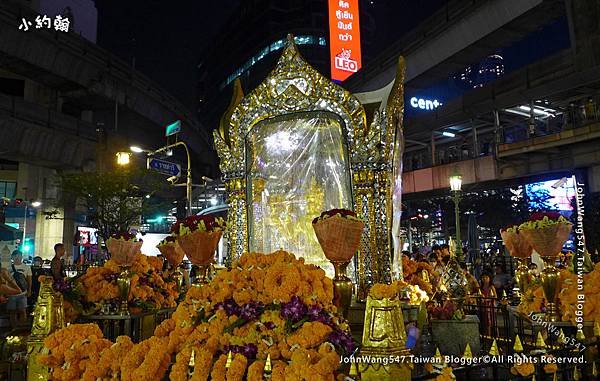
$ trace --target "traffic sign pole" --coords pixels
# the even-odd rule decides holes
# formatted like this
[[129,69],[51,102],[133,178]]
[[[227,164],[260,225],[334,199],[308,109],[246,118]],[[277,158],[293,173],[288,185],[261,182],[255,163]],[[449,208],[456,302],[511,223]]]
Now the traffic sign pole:
[[189,217],[192,213],[192,185],[191,164],[191,160],[189,150],[186,144],[182,141],[179,141],[161,148],[153,152],[152,151],[152,155],[166,151],[177,146],[181,146],[185,149],[187,160],[186,188],[187,210],[187,214]]

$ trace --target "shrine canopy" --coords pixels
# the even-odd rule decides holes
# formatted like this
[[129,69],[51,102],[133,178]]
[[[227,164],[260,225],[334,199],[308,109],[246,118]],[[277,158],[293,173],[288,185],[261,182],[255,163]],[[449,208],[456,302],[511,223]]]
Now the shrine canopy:
[[333,267],[326,259],[316,239],[311,223],[322,211],[337,208],[353,209],[366,223],[360,250],[349,269],[354,278],[368,284],[392,278],[392,194],[400,194],[392,189],[395,185],[393,172],[401,173],[400,157],[402,132],[401,127],[403,104],[402,97],[403,59],[399,68],[400,80],[385,104],[368,118],[364,107],[356,97],[320,74],[303,59],[290,36],[287,45],[275,68],[257,88],[244,96],[239,81],[235,82],[232,102],[222,119],[219,129],[214,132],[215,145],[224,177],[229,206],[227,239],[229,264],[247,251],[268,252],[283,249],[305,258],[307,262],[320,266],[333,276]]

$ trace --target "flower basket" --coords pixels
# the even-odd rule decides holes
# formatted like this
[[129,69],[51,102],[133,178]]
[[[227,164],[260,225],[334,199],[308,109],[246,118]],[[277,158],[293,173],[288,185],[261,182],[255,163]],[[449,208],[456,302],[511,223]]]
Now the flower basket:
[[195,231],[191,233],[183,235],[177,237],[177,242],[190,261],[195,265],[208,265],[214,261],[214,253],[217,247],[219,241],[222,235],[222,231],[207,232],[201,231]]
[[181,263],[185,255],[185,253],[177,241],[176,242],[157,246],[158,249],[161,253],[173,267],[178,267]]
[[106,245],[111,256],[111,259],[119,265],[124,266],[130,266],[133,262],[136,255],[141,252],[142,242],[110,238],[106,241]]
[[505,230],[501,230],[500,232],[503,241],[511,256],[518,258],[525,259],[530,257],[532,253],[533,249],[530,243],[522,233]]
[[349,262],[356,252],[359,246],[364,227],[363,221],[349,219],[336,215],[313,223],[313,227],[319,243],[322,248],[326,258],[333,262]]
[[543,257],[549,258],[552,257],[556,257],[561,251],[563,246],[570,234],[572,227],[572,223],[557,223],[543,228],[529,229],[521,229],[520,232],[537,252]]

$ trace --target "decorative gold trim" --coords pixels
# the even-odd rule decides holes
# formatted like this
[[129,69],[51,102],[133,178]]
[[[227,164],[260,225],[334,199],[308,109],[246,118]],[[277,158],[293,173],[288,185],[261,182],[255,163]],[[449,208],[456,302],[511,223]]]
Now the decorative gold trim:
[[[232,114],[227,130],[214,132],[215,145],[221,160],[220,168],[226,176],[238,176],[243,174],[245,155],[245,137],[255,124],[262,120],[297,112],[314,111],[330,111],[340,116],[343,121],[343,127],[351,156],[351,161],[355,161],[352,153],[357,152],[356,141],[365,135],[366,127],[366,118],[364,109],[357,98],[341,87],[324,77],[304,60],[293,41],[293,36],[289,35],[286,47],[275,68],[259,86],[243,98]],[[226,136],[230,136],[230,145],[225,140]]]
[[222,117],[220,121],[218,132],[219,136],[225,143],[228,147],[230,144],[230,137],[229,133],[230,129],[230,123],[231,117],[235,109],[243,99],[244,95],[240,79],[239,77],[234,80],[233,87],[232,97],[229,105]]
[[332,112],[340,117],[349,155],[352,174],[355,209],[366,222],[365,232],[356,264],[356,278],[360,295],[364,298],[368,289],[373,283],[391,281],[392,263],[392,244],[391,240],[392,224],[398,201],[392,199],[397,178],[396,172],[401,171],[401,158],[403,146],[402,127],[405,60],[399,57],[396,78],[384,110],[375,112],[373,120],[367,127],[365,110],[356,97],[320,74],[303,59],[294,43],[292,36],[288,36],[288,42],[275,68],[259,86],[243,98],[240,83],[236,81],[230,106],[223,116],[218,130],[213,133],[217,152],[221,160],[220,167],[224,175],[230,207],[228,232],[229,246],[228,263],[238,258],[248,247],[248,223],[245,211],[247,204],[245,189],[246,136],[258,122],[269,119],[302,112],[325,111]]

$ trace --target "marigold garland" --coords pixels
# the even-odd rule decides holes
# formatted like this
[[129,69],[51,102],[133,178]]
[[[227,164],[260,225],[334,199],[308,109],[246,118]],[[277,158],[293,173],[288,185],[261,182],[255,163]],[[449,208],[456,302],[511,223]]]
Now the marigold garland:
[[[340,354],[354,353],[355,345],[350,335],[348,323],[338,315],[332,303],[333,289],[331,281],[320,268],[307,264],[282,250],[268,255],[255,253],[244,254],[230,271],[221,271],[207,286],[191,288],[172,316],[155,328],[155,336],[134,345],[121,338],[112,347],[108,341],[96,358],[90,358],[83,368],[99,378],[116,376],[125,381],[163,378],[167,371],[170,361],[174,360],[169,376],[172,381],[187,380],[192,347],[195,352],[192,380],[224,380],[259,379],[267,356],[272,358],[272,380],[333,380],[338,367]],[[57,373],[65,365],[57,343],[52,340],[47,344],[53,360],[46,363]],[[91,335],[102,338],[96,327],[96,331],[82,330],[85,338]],[[234,355],[230,367],[225,369],[228,352]],[[120,359],[107,367],[108,359],[115,359],[118,354]],[[62,329],[55,334],[59,339],[64,334]],[[80,325],[71,325],[72,331]],[[88,370],[94,366],[98,370]]]
[[[179,295],[176,282],[168,278],[162,271],[163,262],[160,258],[137,254],[134,259],[131,269],[132,274],[131,281],[131,291],[129,297],[130,310],[136,308],[141,310],[165,308],[172,308],[176,306]],[[88,269],[85,274],[71,281],[70,287],[80,291],[76,294],[72,295],[63,292],[65,299],[65,316],[68,321],[73,321],[79,315],[83,313],[93,313],[99,310],[103,303],[118,305],[118,292],[117,279],[121,270],[118,264],[112,260],[108,260],[103,267],[93,267]]]
[[[558,289],[559,287],[560,291],[558,298],[559,302],[559,310],[561,313],[561,321],[569,321],[575,325],[577,316],[576,314],[578,295],[582,293],[578,288],[578,283],[577,275],[566,269],[560,270]],[[593,271],[583,275],[583,281],[585,296],[585,302],[583,305],[583,317],[584,321],[595,321],[600,319],[600,263],[595,265]],[[526,291],[522,302],[518,307],[518,311],[528,316],[532,312],[541,312],[543,306],[545,302],[544,292],[540,281],[536,281]]]

